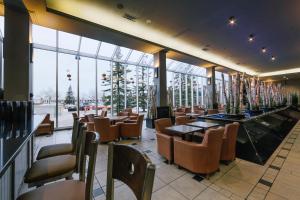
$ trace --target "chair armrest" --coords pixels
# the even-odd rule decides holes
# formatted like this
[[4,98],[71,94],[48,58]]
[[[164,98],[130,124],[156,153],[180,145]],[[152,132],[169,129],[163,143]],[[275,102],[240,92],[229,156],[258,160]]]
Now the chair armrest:
[[87,122],[87,131],[95,131],[95,126],[94,122]]

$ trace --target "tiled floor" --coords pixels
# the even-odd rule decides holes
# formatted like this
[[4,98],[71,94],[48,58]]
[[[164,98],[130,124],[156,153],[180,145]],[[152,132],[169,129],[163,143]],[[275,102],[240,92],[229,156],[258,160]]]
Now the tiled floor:
[[[228,165],[221,164],[220,168],[220,172],[215,173],[209,180],[205,179],[199,182],[193,178],[193,174],[183,169],[178,169],[176,165],[168,165],[164,163],[164,159],[157,154],[156,147],[155,133],[153,129],[143,128],[143,136],[141,141],[135,140],[121,142],[133,146],[146,153],[156,165],[156,170],[152,200],[201,200],[214,199],[218,200],[239,199],[300,199],[300,137],[297,136],[300,134],[300,123],[298,123],[264,166],[262,166],[238,159]],[[107,157],[107,145],[99,145],[97,157],[94,188],[94,194],[95,200],[105,200]],[[49,137],[41,137],[37,138],[36,143],[37,149],[44,145],[66,142],[70,142],[71,131],[60,131]],[[115,200],[131,200],[135,199],[134,195],[126,185],[119,181],[115,182]],[[22,191],[27,191],[25,185]]]

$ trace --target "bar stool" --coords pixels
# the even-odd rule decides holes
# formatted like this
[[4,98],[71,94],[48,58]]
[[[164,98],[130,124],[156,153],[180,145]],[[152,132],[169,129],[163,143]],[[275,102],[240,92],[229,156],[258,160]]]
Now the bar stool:
[[38,160],[46,158],[60,155],[75,154],[76,152],[76,142],[78,138],[80,129],[83,125],[83,124],[81,121],[80,123],[77,116],[76,118],[74,118],[72,133],[72,136],[71,143],[67,143],[50,145],[42,147],[39,151],[36,159]]
[[78,147],[76,151],[76,155],[62,155],[45,158],[37,161],[33,163],[32,167],[26,172],[24,180],[25,183],[28,183],[28,187],[41,186],[46,183],[58,180],[64,178],[68,179],[72,179],[72,174],[80,170],[80,165],[79,161],[81,157],[80,155],[81,149],[81,144],[83,140],[83,135],[86,130],[86,126],[82,126],[80,130],[79,136],[76,144]]
[[108,162],[107,181],[107,185],[106,200],[114,200],[114,179],[117,179],[125,183],[133,192],[138,200],[150,200],[151,198],[154,179],[155,171],[155,166],[146,155],[140,152],[134,148],[126,145],[116,145],[110,142],[108,152]]
[[82,152],[83,157],[82,157],[81,161],[85,163],[87,157],[89,161],[88,164],[88,168],[87,177],[85,177],[85,168],[81,168],[80,175],[80,180],[70,180],[57,182],[46,185],[38,188],[29,192],[23,194],[16,199],[19,200],[77,200],[93,200],[93,187],[95,167],[97,151],[99,141],[99,137],[98,133],[94,132],[85,132],[85,137],[82,143],[82,149],[85,149]]

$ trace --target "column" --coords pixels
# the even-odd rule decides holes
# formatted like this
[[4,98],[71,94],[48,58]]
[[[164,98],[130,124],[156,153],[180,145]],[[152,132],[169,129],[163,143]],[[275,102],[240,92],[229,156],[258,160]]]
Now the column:
[[154,74],[154,85],[156,89],[156,98],[157,106],[167,106],[167,81],[166,62],[166,55],[167,51],[163,50],[154,54],[154,67],[155,65]]
[[208,68],[207,69],[207,86],[209,98],[209,103],[208,108],[211,109],[216,109],[218,108],[216,100],[216,92],[215,75],[215,66],[212,67]]
[[21,3],[16,3],[17,5],[13,5],[14,3],[6,3],[5,6],[5,32],[3,54],[4,52],[4,98],[7,100],[22,100],[26,101],[30,99],[30,95],[32,92],[32,46],[30,45],[31,37],[31,22],[30,17],[25,7],[22,7]]

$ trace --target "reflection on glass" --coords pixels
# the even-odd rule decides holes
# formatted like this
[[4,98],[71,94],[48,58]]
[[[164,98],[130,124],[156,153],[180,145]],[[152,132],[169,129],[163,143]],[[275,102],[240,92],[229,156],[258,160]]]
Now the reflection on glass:
[[61,48],[76,51],[78,51],[79,45],[79,38],[81,38],[77,35],[72,34],[64,32],[59,31],[58,42],[58,47]]
[[56,122],[55,118],[56,116],[55,109],[56,103],[56,80],[55,76],[56,68],[56,54],[55,52],[36,49],[34,51],[33,77],[33,92],[34,110],[34,114],[45,114],[49,113],[51,119],[55,122],[56,127]]
[[71,126],[73,121],[72,114],[72,112],[77,112],[77,87],[78,81],[77,72],[77,60],[76,60],[74,55],[59,53],[58,58],[58,114],[58,127],[62,127]]

